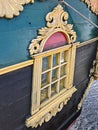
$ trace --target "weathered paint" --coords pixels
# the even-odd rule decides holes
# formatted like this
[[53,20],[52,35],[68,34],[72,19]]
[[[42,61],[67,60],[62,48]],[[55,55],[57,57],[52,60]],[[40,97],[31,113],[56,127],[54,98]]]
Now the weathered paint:
[[[33,4],[29,4],[24,6],[24,10],[25,11],[21,12],[20,16],[14,18],[10,20],[4,18],[0,18],[0,68],[1,68],[18,63],[31,59],[30,58],[28,51],[28,47],[30,43],[31,40],[37,36],[37,30],[40,28],[45,26],[45,18],[46,14],[52,10],[56,5],[57,7],[58,1],[56,0],[50,1],[46,1],[40,2],[37,0],[35,0],[35,3]],[[64,7],[65,10],[68,11],[69,15],[69,19],[68,22],[74,25],[74,30],[76,31],[77,35],[77,41],[78,41],[82,42],[93,38],[97,36],[98,36],[98,31],[91,25],[86,21],[79,16],[77,14],[67,7]],[[78,10],[85,15],[90,19],[97,24],[98,22],[98,17],[92,13],[90,11],[84,3],[80,2],[80,0],[74,0],[76,1],[69,0],[68,2],[72,5]]]
[[89,79],[88,74],[89,76],[89,70],[92,65],[92,62],[95,58],[95,54],[97,43],[97,42],[90,45],[83,46],[79,48],[78,48],[77,52],[75,73],[74,78],[74,85],[76,86],[77,90],[77,91],[73,96],[66,106],[63,108],[61,112],[60,112],[48,122],[43,124],[41,127],[35,128],[27,128],[25,125],[25,121],[30,115],[31,100],[31,96],[32,86],[31,88],[32,80],[32,66],[30,66],[11,72],[0,76],[0,128],[2,128],[2,130],[53,130],[51,129],[57,130],[60,126],[63,123],[69,118],[69,115],[71,115],[77,110],[77,106],[87,86]]

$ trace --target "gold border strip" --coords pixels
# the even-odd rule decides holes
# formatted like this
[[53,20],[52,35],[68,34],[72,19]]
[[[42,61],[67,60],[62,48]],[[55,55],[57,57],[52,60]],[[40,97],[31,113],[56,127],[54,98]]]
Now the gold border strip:
[[[0,75],[5,74],[9,72],[14,71],[19,69],[33,64],[33,60],[29,60],[27,61],[13,65],[0,69]],[[98,37],[94,38],[90,40],[80,43],[77,44],[77,48],[80,47],[85,46],[83,45],[92,44],[90,43],[94,42],[98,40]]]
[[81,43],[77,45],[77,48],[80,47],[90,44],[93,42],[97,41],[98,39],[98,37],[91,39],[87,41]]
[[10,72],[23,68],[33,64],[33,60],[27,60],[29,61],[24,61],[24,62],[13,65],[0,69],[0,75],[5,74],[9,72]]

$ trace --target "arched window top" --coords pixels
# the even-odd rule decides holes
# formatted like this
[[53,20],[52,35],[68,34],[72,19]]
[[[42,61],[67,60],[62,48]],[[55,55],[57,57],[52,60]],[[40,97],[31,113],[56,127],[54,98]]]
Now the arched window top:
[[43,51],[45,51],[59,47],[66,45],[68,42],[66,36],[65,37],[64,33],[60,32],[55,32],[57,33],[52,34],[47,40],[44,46]]
[[40,34],[36,37],[38,38],[32,40],[29,47],[29,51],[32,58],[32,55],[48,50],[59,47],[66,45],[67,43],[70,44],[75,42],[76,38],[76,33],[72,30],[73,26],[74,25],[68,24],[67,25],[68,13],[64,11],[61,5],[57,5],[59,6],[55,7],[53,11],[48,13],[46,16],[47,26],[38,30],[38,34]]

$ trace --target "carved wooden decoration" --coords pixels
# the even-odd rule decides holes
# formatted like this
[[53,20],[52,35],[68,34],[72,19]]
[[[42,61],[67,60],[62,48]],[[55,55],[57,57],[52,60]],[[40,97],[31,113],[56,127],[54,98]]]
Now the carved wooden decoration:
[[67,40],[69,44],[75,42],[76,38],[76,34],[72,29],[73,25],[69,24],[67,24],[68,17],[68,13],[66,11],[65,13],[61,5],[58,5],[53,11],[47,14],[46,19],[47,23],[47,27],[46,27],[39,29],[39,33],[38,31],[39,36],[37,36],[37,38],[32,40],[30,45],[29,48],[30,53],[31,57],[32,55],[43,51],[43,46],[44,48],[45,43],[49,37],[53,34],[57,32],[61,32],[65,34],[67,38]]
[[[47,27],[46,27],[39,29],[38,35],[37,38],[32,40],[29,47],[30,56],[32,57],[34,61],[33,68],[32,86],[31,107],[31,117],[26,120],[26,126],[34,128],[35,127],[40,126],[44,123],[47,122],[54,116],[59,112],[60,112],[70,99],[71,98],[73,93],[77,90],[73,84],[74,67],[75,63],[75,59],[76,49],[77,43],[72,44],[74,43],[76,39],[76,33],[72,30],[72,26],[71,24],[67,24],[68,14],[68,13],[64,11],[61,5],[58,5],[53,11],[47,14],[46,19],[47,23]],[[49,49],[47,51],[46,47],[47,48]],[[64,43],[62,46],[62,42]],[[54,46],[51,48],[49,47]]]
[[23,10],[23,5],[26,4],[30,3],[34,3],[34,0],[0,0],[0,17],[13,18],[13,16],[18,16],[21,10],[22,12]]
[[97,15],[98,15],[98,0],[81,0],[86,3],[91,10],[91,11]]
[[70,99],[72,95],[72,93],[73,93],[77,90],[73,87],[72,89],[68,91],[66,95],[64,94],[65,95],[61,95],[61,97],[57,98],[58,99],[54,102],[50,103],[45,107],[47,108],[44,108],[36,114],[33,116],[32,116],[26,120],[26,126],[29,127],[31,126],[32,128],[36,127],[35,128],[42,125],[44,122],[47,122],[54,116],[59,112],[62,110],[62,109],[67,103]]

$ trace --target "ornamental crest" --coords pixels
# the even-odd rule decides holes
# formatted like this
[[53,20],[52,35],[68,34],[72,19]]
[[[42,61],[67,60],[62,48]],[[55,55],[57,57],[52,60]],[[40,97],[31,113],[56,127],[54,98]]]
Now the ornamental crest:
[[53,11],[48,13],[46,17],[46,22],[47,22],[46,24],[47,26],[38,30],[38,34],[37,38],[32,40],[29,47],[29,51],[31,56],[34,54],[42,52],[45,44],[49,37],[53,35],[54,33],[58,32],[62,32],[67,38],[68,44],[70,44],[74,42],[75,42],[76,38],[76,33],[72,30],[73,26],[73,25],[67,23],[68,17],[68,13],[64,11],[61,5],[57,5],[59,6],[55,7]]

